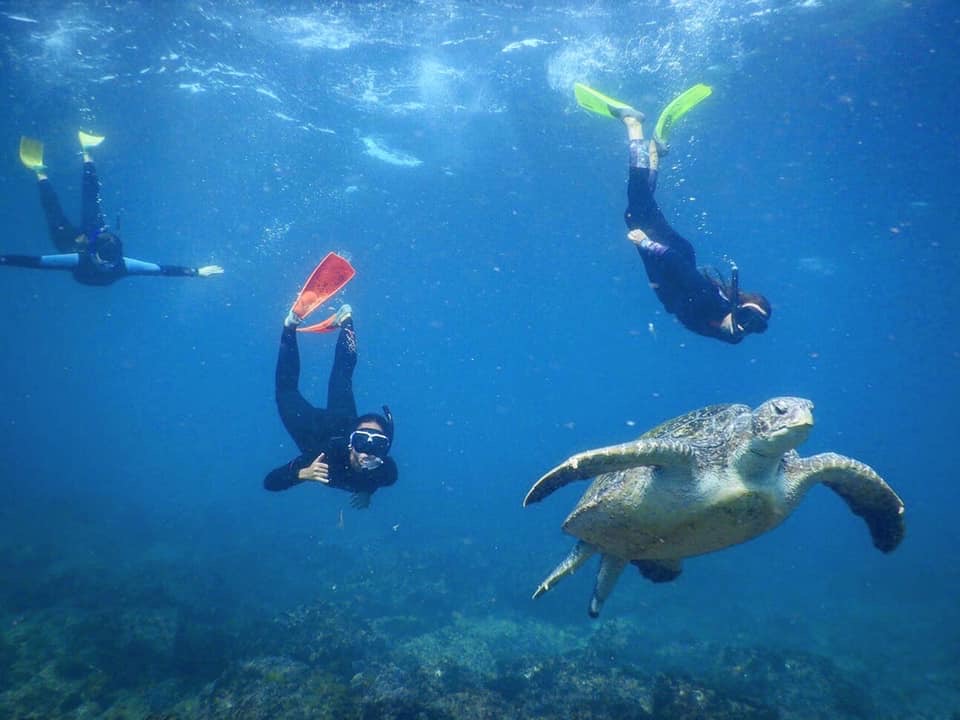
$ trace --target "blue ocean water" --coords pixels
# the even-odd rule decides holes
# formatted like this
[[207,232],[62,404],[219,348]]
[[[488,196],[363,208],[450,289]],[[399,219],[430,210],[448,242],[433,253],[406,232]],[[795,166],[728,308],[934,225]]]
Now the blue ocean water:
[[[0,466],[6,499],[0,508],[0,708],[11,717],[100,717],[136,697],[150,712],[216,717],[209,704],[189,705],[241,663],[269,654],[254,641],[278,617],[309,607],[343,608],[430,667],[425,638],[509,626],[483,647],[507,657],[516,638],[554,638],[541,656],[633,631],[646,643],[611,663],[653,668],[669,657],[695,673],[699,647],[770,648],[825,657],[862,689],[880,717],[950,718],[960,711],[960,593],[954,476],[960,346],[952,333],[960,313],[956,117],[960,12],[949,2],[791,0],[524,3],[426,0],[413,3],[283,3],[5,2],[0,22],[2,253],[51,253],[33,181],[16,156],[21,134],[44,139],[50,176],[69,214],[79,215],[78,128],[107,136],[95,153],[106,213],[133,257],[170,264],[221,264],[227,272],[211,280],[128,278],[107,289],[79,286],[66,274],[4,269]],[[534,603],[529,595],[574,542],[559,527],[585,486],[565,488],[534,508],[520,508],[524,493],[541,474],[575,452],[627,440],[668,418],[715,402],[759,403],[778,394],[813,399],[817,424],[802,454],[832,450],[870,463],[899,492],[907,506],[907,539],[886,557],[873,548],[863,525],[831,492],[817,488],[782,527],[750,543],[689,561],[677,582],[657,586],[627,572],[596,622],[586,618],[593,563]],[[337,299],[353,305],[361,353],[354,382],[361,411],[389,403],[396,417],[399,483],[376,494],[368,512],[352,511],[348,494],[311,486],[267,494],[262,476],[297,454],[273,405],[273,372],[282,320],[307,273],[331,249],[350,257],[358,275]],[[621,126],[578,109],[571,90],[578,80],[630,102],[650,115],[695,81],[712,84],[715,94],[677,127],[657,195],[672,223],[696,244],[701,264],[739,263],[742,286],[764,292],[775,308],[769,331],[733,347],[693,335],[663,312],[624,233],[627,148]],[[303,393],[323,404],[334,339],[302,337]],[[147,624],[179,639],[168,655],[141,637]],[[342,669],[347,679],[372,672],[363,657]],[[175,688],[146,702],[147,687]],[[64,657],[82,658],[81,669],[61,666]]]

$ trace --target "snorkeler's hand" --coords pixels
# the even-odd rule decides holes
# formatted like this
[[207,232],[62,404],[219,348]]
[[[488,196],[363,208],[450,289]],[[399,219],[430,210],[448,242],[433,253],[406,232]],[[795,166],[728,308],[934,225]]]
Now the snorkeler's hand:
[[302,469],[298,473],[298,478],[302,480],[317,481],[325,484],[329,484],[329,467],[325,460],[325,453],[321,453],[310,465]]
[[[736,334],[735,329],[733,313],[728,313],[723,319],[719,327],[726,333],[732,336]],[[742,327],[737,325],[738,328],[742,331]]]
[[221,266],[215,265],[206,265],[208,266],[203,266],[197,269],[197,275],[201,277],[208,277],[223,274],[224,270]]
[[367,492],[356,492],[351,494],[351,506],[356,509],[365,509],[369,507],[371,500],[372,494]]

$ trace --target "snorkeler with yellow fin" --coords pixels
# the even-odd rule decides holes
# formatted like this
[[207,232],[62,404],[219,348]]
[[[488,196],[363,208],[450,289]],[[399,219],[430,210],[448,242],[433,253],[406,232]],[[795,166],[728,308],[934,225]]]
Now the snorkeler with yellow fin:
[[[321,261],[312,272],[299,294],[290,312],[296,319],[297,324],[344,287],[355,276],[355,270],[347,260],[331,251]],[[300,332],[318,333],[332,331],[338,327],[336,313],[322,322],[303,328],[296,328]]]
[[100,183],[91,151],[102,144],[106,137],[79,130],[77,136],[82,150],[81,221],[75,225],[66,216],[50,181],[44,163],[44,144],[39,140],[25,136],[21,137],[19,145],[19,157],[23,165],[35,174],[42,208],[45,216],[49,236],[56,250],[56,254],[36,255],[0,254],[0,266],[66,271],[79,283],[92,286],[107,286],[124,277],[136,275],[197,277],[205,278],[223,274],[223,269],[217,265],[194,267],[163,265],[125,256],[120,235],[108,228],[101,204]]
[[[712,94],[712,87],[699,83],[686,90],[671,101],[662,111],[655,126],[654,136],[656,141],[666,147],[669,134],[674,125],[696,106]],[[574,90],[576,101],[584,108],[597,114],[615,119],[622,119],[624,113],[637,113],[630,105],[603,94],[581,83],[575,83]],[[638,118],[642,122],[642,113],[638,113]]]
[[605,95],[578,82],[574,87],[575,100],[584,108],[596,114],[621,121],[626,128],[629,151],[628,205],[624,217],[629,231],[627,237],[640,254],[647,274],[648,282],[667,312],[673,315],[688,329],[700,335],[732,344],[740,343],[747,335],[766,331],[772,312],[769,300],[759,293],[740,290],[739,268],[731,261],[731,278],[727,283],[717,273],[696,266],[696,253],[692,244],[671,227],[655,199],[660,157],[666,153],[668,137],[673,127],[691,110],[712,94],[712,88],[703,84],[695,85],[674,98],[661,112],[652,137],[644,138],[644,113],[628,104]]

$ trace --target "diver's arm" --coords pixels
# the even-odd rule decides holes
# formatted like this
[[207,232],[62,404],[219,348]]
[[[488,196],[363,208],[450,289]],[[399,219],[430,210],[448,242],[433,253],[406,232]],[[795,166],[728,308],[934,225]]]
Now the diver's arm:
[[75,253],[40,256],[12,255],[0,255],[0,265],[38,269],[59,270],[73,270],[79,266],[79,254]]
[[220,266],[210,265],[195,268],[182,266],[162,265],[125,257],[123,260],[127,273],[133,275],[151,275],[197,277],[207,277],[222,274],[223,270]]
[[273,470],[264,478],[263,485],[266,490],[273,491],[280,491],[288,489],[303,482],[299,477],[299,473],[301,469],[309,467],[316,457],[309,454],[303,454],[295,458],[286,464]]

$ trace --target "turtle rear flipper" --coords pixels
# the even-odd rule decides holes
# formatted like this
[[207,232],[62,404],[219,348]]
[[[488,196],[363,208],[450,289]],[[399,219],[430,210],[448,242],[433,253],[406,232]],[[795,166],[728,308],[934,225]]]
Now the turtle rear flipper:
[[523,502],[523,506],[538,502],[556,490],[572,482],[591,478],[600,474],[644,466],[690,466],[693,460],[693,450],[688,444],[677,441],[639,439],[635,441],[584,452],[573,456],[541,477],[529,490]]
[[564,559],[538,587],[531,598],[536,599],[548,591],[565,576],[572,573],[597,552],[597,548],[591,544],[581,540],[577,543]]
[[609,554],[602,554],[601,563],[597,576],[594,591],[589,606],[588,613],[590,617],[595,619],[599,616],[602,605],[609,596],[627,563],[627,561]]
[[904,503],[892,488],[868,465],[838,454],[829,452],[801,459],[789,467],[789,472],[795,475],[802,486],[808,487],[815,483],[822,483],[838,494],[855,514],[865,519],[875,546],[884,553],[892,552],[899,544],[905,535]]

